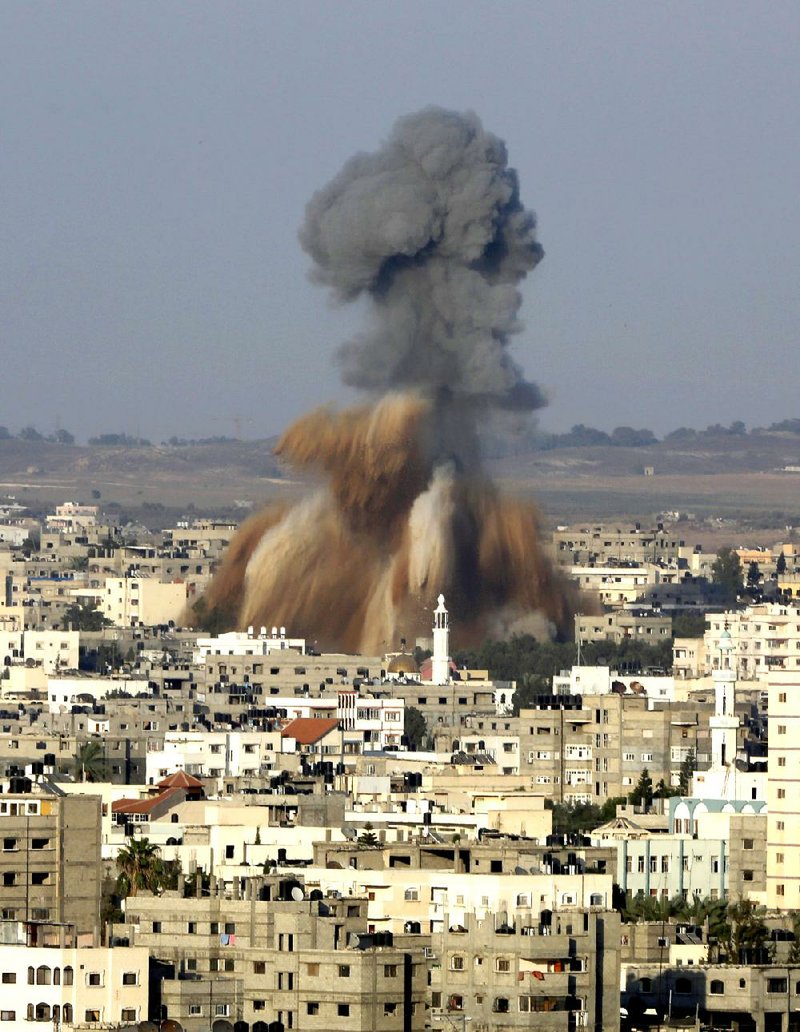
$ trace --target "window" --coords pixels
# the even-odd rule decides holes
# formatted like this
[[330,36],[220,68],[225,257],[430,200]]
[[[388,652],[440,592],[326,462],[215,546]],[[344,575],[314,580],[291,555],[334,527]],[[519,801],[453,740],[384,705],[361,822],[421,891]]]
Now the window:
[[725,990],[723,981],[718,979],[713,979],[710,984],[710,994],[715,995],[720,995],[724,994]]
[[254,974],[262,974],[262,975],[266,973],[266,965],[265,961],[253,961],[253,970]]
[[236,926],[234,922],[226,922],[224,926],[224,930],[225,934],[235,934]]
[[338,965],[338,977],[350,977],[350,965]]
[[502,973],[507,973],[511,970],[511,966],[509,958],[497,958],[496,965],[496,971]]
[[785,978],[767,978],[767,993],[780,994],[786,994],[788,991],[788,980]]
[[754,849],[754,840],[750,838],[744,838],[743,841],[743,849],[750,850]]
[[86,977],[86,984],[90,986],[101,986],[101,972],[89,972]]
[[461,955],[455,955],[451,957],[450,969],[454,971],[463,971],[465,966],[464,961],[464,957]]
[[392,1016],[396,1014],[397,1010],[397,1003],[393,1002],[385,1002],[384,1005],[384,1016]]
[[16,972],[3,972],[0,980],[1,980],[3,984],[15,984],[17,979]]
[[319,1015],[319,1002],[315,1001],[307,1002],[306,1011],[308,1015]]
[[337,1006],[337,1015],[341,1017],[348,1017],[350,1014],[350,1005],[346,1003],[338,1003]]
[[197,931],[197,923],[194,921],[189,921],[187,924],[187,934],[195,934]]
[[16,1021],[16,1012],[12,1010],[0,1010],[0,1021]]
[[87,1009],[85,1012],[85,1016],[84,1020],[87,1022],[100,1022],[100,1010],[94,1009]]
[[138,972],[124,972],[122,978],[122,985],[138,985]]
[[137,1012],[136,1008],[122,1008],[121,1013],[121,1020],[135,1022],[137,1017]]
[[162,925],[160,921],[152,921],[152,933],[160,933],[162,929]]
[[193,1004],[189,1004],[188,1010],[189,1016],[197,1016],[202,1015],[202,1005],[195,1003]]
[[63,969],[63,977],[62,982],[64,986],[71,986],[73,983],[73,968],[70,966],[68,966]]
[[51,985],[51,971],[48,966],[42,965],[36,969],[36,985]]
[[215,1006],[214,1011],[217,1016],[225,1017],[229,1015],[230,1011],[230,1005],[227,1003],[216,1003]]
[[397,976],[397,966],[393,964],[384,965],[384,977],[389,978],[393,978]]

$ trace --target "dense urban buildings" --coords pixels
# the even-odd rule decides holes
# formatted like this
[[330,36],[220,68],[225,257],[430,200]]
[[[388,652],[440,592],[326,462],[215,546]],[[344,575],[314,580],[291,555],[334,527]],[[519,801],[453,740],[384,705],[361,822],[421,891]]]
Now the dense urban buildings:
[[[236,527],[204,519],[154,535],[140,532],[135,546],[93,505],[65,504],[0,544],[4,590],[0,603],[0,975],[5,989],[0,1018],[8,1027],[133,1028],[146,1021],[189,1032],[270,1032],[343,1028],[400,1030],[637,1029],[667,1025],[789,1032],[800,1020],[793,978],[800,930],[798,772],[792,744],[798,736],[800,612],[788,596],[768,602],[743,599],[697,606],[715,559],[663,528],[589,526],[555,532],[553,552],[589,592],[564,661],[544,674],[532,646],[523,665],[498,671],[453,657],[447,598],[439,596],[428,639],[372,655],[321,653],[299,627],[255,626],[221,634],[194,627],[192,609]],[[673,624],[688,608],[696,636],[675,635]],[[667,606],[654,605],[654,588],[678,591]],[[23,518],[10,509],[9,532]]]

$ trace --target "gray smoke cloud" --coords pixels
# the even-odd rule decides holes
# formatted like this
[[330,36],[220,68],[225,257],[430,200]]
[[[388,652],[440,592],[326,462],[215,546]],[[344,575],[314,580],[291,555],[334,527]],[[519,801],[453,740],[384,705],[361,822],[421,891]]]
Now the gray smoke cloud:
[[508,167],[505,144],[483,128],[477,116],[432,108],[399,119],[382,149],[350,158],[336,177],[309,201],[300,242],[315,262],[312,278],[331,287],[337,300],[349,301],[366,294],[372,301],[371,329],[339,347],[338,358],[346,384],[380,392],[398,388],[415,388],[430,392],[445,389],[455,397],[508,409],[533,410],[545,403],[540,389],[525,379],[507,351],[510,336],[519,331],[519,283],[544,255],[535,235],[536,219],[520,202],[517,173]]

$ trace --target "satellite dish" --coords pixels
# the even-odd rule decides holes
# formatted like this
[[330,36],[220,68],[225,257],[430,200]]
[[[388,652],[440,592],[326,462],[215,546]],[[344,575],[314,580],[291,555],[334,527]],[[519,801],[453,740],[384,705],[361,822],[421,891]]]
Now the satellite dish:
[[520,866],[516,866],[514,870],[515,875],[527,876],[528,872],[525,868]]
[[357,839],[358,834],[356,829],[350,825],[342,825],[342,833],[348,841],[353,841]]
[[304,893],[302,889],[299,885],[295,885],[291,890],[291,896],[294,901],[299,902],[304,900]]

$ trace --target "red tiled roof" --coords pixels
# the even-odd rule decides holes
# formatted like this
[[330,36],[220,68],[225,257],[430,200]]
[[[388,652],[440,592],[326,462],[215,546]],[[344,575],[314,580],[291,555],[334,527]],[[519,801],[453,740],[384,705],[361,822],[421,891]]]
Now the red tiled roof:
[[183,788],[190,789],[203,788],[203,783],[198,779],[188,774],[184,770],[179,770],[160,781],[157,785],[160,790],[171,788]]
[[180,791],[180,787],[168,788],[158,794],[146,799],[124,799],[118,800],[112,803],[112,813],[150,813],[156,808],[160,807],[174,795]]
[[281,730],[282,737],[294,738],[300,745],[309,745],[314,744],[338,726],[338,720],[334,718],[296,718]]

